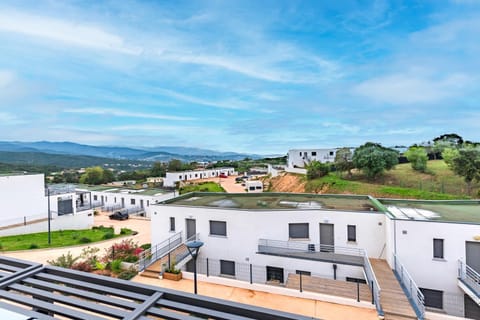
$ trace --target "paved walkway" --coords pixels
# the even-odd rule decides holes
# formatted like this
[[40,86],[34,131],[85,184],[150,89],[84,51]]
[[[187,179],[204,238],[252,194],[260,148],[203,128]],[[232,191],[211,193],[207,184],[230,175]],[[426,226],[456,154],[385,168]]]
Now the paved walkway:
[[[203,282],[198,282],[198,294],[252,305],[308,316],[328,320],[343,320],[347,319],[366,320],[378,320],[376,310],[343,305],[315,300],[311,299],[299,298],[264,292]],[[138,276],[131,281],[167,288],[188,292],[193,292],[193,281],[188,279],[183,279],[179,281],[173,281],[161,279],[155,279]]]

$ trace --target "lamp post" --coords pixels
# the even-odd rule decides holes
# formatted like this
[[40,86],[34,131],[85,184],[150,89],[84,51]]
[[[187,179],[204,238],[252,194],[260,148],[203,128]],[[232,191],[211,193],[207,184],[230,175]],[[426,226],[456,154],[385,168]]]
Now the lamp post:
[[196,241],[191,241],[186,243],[186,246],[188,250],[190,255],[192,256],[194,263],[194,293],[197,294],[197,259],[200,248],[204,243],[200,241],[194,240]]

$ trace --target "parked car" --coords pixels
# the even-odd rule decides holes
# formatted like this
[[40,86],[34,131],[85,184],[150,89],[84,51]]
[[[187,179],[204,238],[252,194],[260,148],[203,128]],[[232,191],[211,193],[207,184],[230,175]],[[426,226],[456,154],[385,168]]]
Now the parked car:
[[223,173],[222,173],[218,176],[221,178],[227,178],[227,175]]
[[129,218],[129,214],[126,212],[117,211],[110,215],[109,214],[109,218],[113,220],[127,220]]

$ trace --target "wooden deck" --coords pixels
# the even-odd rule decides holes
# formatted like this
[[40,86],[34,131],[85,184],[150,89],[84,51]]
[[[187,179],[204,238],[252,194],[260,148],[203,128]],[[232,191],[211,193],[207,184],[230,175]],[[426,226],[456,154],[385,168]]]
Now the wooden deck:
[[[302,275],[302,285],[303,291],[307,291],[343,297],[357,300],[357,284],[352,282],[322,278],[318,277]],[[367,284],[359,283],[360,295],[360,300],[371,303],[372,299],[370,290]],[[293,274],[289,273],[287,280],[286,287],[299,290],[300,286],[300,276],[297,274]]]
[[381,305],[385,314],[385,319],[399,320],[402,319],[418,319],[412,307],[392,270],[385,260],[377,259],[369,259],[378,282],[381,289],[381,296],[380,294]]

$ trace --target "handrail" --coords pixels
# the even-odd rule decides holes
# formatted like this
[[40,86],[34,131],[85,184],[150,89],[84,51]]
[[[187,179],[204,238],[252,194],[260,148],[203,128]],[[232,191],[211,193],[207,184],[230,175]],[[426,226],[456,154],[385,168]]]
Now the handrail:
[[150,265],[162,257],[177,246],[182,243],[182,232],[178,232],[162,242],[153,246],[150,248],[143,251],[139,256],[139,260],[138,265],[139,271],[143,271],[145,269]]
[[359,248],[345,247],[311,243],[298,241],[286,241],[267,239],[259,239],[258,245],[261,246],[274,248],[285,249],[293,251],[304,252],[330,252],[338,254],[343,254],[356,256],[360,257],[364,255],[364,250]]
[[394,269],[403,288],[406,294],[409,299],[413,304],[414,309],[419,319],[425,319],[425,306],[424,304],[425,300],[423,294],[411,276],[406,269],[401,263],[399,258],[393,253]]
[[462,261],[458,259],[458,278],[468,285],[470,289],[474,291],[476,295],[480,296],[480,274],[475,270]]
[[366,250],[363,250],[364,254],[363,256],[364,260],[364,268],[366,279],[367,277],[368,284],[372,292],[372,304],[376,304],[375,305],[378,315],[385,316],[381,304],[381,288],[376,277],[372,267]]
[[380,295],[381,289],[376,278],[369,260],[366,250],[359,248],[344,247],[320,244],[316,244],[298,241],[286,241],[266,239],[259,239],[258,243],[259,251],[264,250],[274,253],[281,249],[287,252],[321,252],[332,253],[333,261],[336,254],[343,255],[349,255],[363,258],[363,265],[365,272],[365,274],[368,284],[372,291],[372,304],[375,304],[378,315],[382,316],[384,315],[380,300]]

